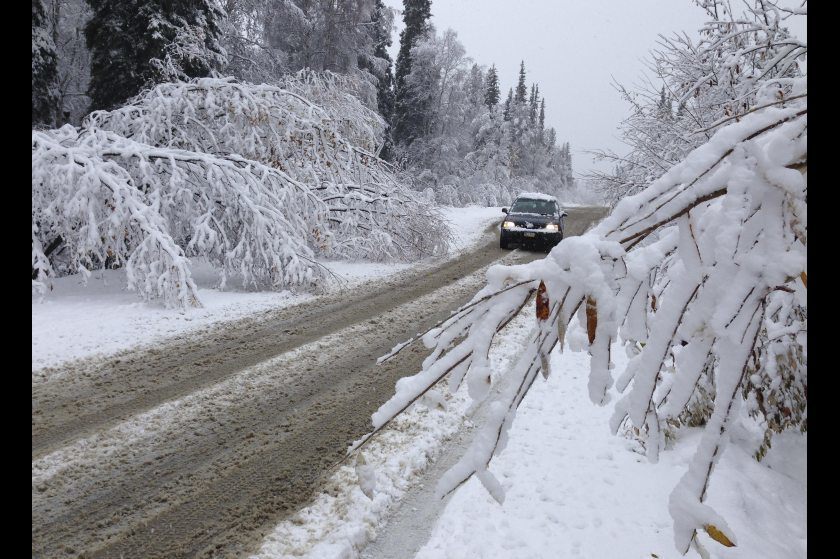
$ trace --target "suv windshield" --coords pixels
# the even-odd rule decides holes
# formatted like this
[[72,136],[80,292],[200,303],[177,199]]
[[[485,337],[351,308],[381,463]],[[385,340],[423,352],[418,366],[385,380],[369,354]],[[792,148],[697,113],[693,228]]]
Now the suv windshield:
[[516,200],[510,211],[513,213],[526,213],[544,215],[550,215],[555,213],[556,209],[555,203],[549,200],[527,199],[522,198]]

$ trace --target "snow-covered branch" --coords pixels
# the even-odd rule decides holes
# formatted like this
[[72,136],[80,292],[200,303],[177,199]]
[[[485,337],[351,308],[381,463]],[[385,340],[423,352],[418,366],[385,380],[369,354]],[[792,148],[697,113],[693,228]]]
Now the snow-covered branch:
[[783,25],[785,18],[773,1],[759,2],[737,18],[727,0],[698,0],[697,4],[714,19],[700,28],[698,41],[684,33],[660,37],[658,47],[652,52],[649,67],[659,86],[650,81],[640,91],[629,91],[621,85],[617,86],[622,97],[631,104],[632,114],[621,123],[622,139],[631,151],[622,157],[609,153],[596,153],[596,158],[615,162],[613,174],[591,173],[590,177],[614,205],[625,195],[637,193],[685,157],[693,149],[708,141],[710,132],[722,125],[769,106],[787,106],[806,91],[794,89],[797,79],[802,76],[808,45],[793,37]]
[[[433,203],[406,186],[392,166],[374,156],[384,125],[380,117],[355,97],[351,78],[307,72],[286,79],[286,88],[237,82],[231,79],[207,78],[160,84],[118,110],[92,112],[78,130],[72,127],[33,134],[33,280],[41,290],[50,276],[89,271],[96,267],[126,266],[130,285],[145,297],[162,297],[168,306],[198,305],[186,258],[203,255],[221,271],[221,287],[234,274],[247,286],[275,289],[318,286],[323,275],[315,257],[411,260],[446,251],[448,231]],[[64,246],[60,256],[45,250],[58,239]]]
[[[696,399],[709,397],[707,377],[714,387],[702,443],[671,499],[677,547],[685,553],[697,530],[705,530],[718,540],[736,541],[727,524],[703,502],[713,466],[723,450],[743,393],[754,415],[772,416],[781,406],[799,419],[787,422],[786,426],[803,426],[804,402],[799,393],[807,384],[802,358],[805,354],[804,273],[806,266],[806,182],[800,166],[807,158],[807,100],[802,96],[784,108],[767,107],[719,129],[713,137],[640,193],[624,199],[604,221],[585,235],[564,239],[545,260],[517,266],[493,266],[488,272],[488,285],[470,303],[422,339],[433,351],[418,375],[400,380],[394,397],[372,416],[375,427],[383,425],[446,374],[467,379],[470,395],[479,402],[488,395],[490,378],[486,355],[497,331],[526,303],[536,283],[545,285],[545,299],[538,306],[538,328],[509,374],[502,400],[492,403],[489,418],[462,459],[440,480],[439,493],[444,495],[475,474],[497,501],[504,499],[501,486],[488,469],[492,456],[503,450],[516,409],[540,372],[549,375],[547,355],[558,342],[562,349],[567,328],[585,329],[591,361],[588,391],[593,402],[602,406],[612,399],[614,382],[610,352],[614,341],[620,338],[634,354],[617,383],[612,427],[615,432],[628,420],[641,436],[650,460],[656,461],[672,425],[680,425]],[[771,351],[763,348],[762,333],[773,338]],[[768,380],[785,375],[785,389]],[[777,405],[783,399],[800,404]]]
[[[234,156],[221,157],[171,148],[152,147],[96,128],[79,131],[68,125],[54,132],[33,132],[33,228],[41,245],[60,237],[65,247],[61,273],[88,272],[96,267],[126,266],[129,286],[146,298],[162,298],[167,306],[199,306],[186,257],[203,255],[220,268],[223,285],[230,274],[241,274],[244,284],[264,288],[310,286],[318,282],[321,273],[306,242],[313,224],[305,216],[325,221],[326,206],[306,188],[275,169]],[[39,281],[58,272],[53,265],[43,266],[44,261],[52,262],[33,242],[33,268],[36,260],[40,263]]]
[[434,205],[402,183],[391,166],[373,155],[382,139],[385,124],[376,112],[366,107],[355,95],[366,88],[351,77],[303,71],[285,79],[284,87],[241,83],[231,79],[206,78],[160,85],[116,111],[92,113],[85,121],[86,126],[103,128],[146,144],[224,155],[233,154],[276,168],[313,191],[328,204],[330,215],[325,231],[321,231],[313,244],[315,251],[330,257],[410,260],[446,251],[447,232]]

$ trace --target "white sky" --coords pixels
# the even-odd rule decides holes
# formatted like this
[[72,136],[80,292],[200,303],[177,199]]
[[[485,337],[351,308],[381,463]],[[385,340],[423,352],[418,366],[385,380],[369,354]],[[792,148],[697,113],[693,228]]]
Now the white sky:
[[[449,27],[456,31],[469,56],[479,63],[488,66],[495,63],[500,77],[503,100],[511,86],[515,86],[520,60],[524,59],[529,83],[536,80],[546,101],[546,122],[557,130],[558,142],[570,141],[576,177],[593,167],[608,170],[609,166],[594,162],[586,149],[610,149],[620,153],[626,152],[618,138],[617,125],[628,113],[628,108],[611,85],[613,77],[622,84],[631,85],[639,81],[647,54],[656,44],[658,35],[686,30],[692,38],[705,19],[703,11],[687,0],[432,0],[432,19],[439,32]],[[404,26],[399,15],[391,54],[395,61],[399,45],[398,31]],[[384,4],[402,10],[402,0],[385,0]],[[806,39],[804,27],[796,33]]]

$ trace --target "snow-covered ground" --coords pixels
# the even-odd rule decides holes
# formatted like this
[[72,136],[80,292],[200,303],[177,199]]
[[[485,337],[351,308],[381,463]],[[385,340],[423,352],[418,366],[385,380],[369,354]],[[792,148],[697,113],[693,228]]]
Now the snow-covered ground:
[[[470,425],[470,420],[463,420],[471,402],[465,386],[456,393],[450,394],[440,387],[422,398],[419,403],[406,411],[361,449],[364,465],[352,458],[335,472],[312,504],[277,526],[252,559],[269,559],[297,557],[311,559],[344,558],[357,557],[359,552],[382,529],[381,525],[423,473],[439,456],[448,440],[456,435],[459,430]],[[504,370],[511,358],[527,340],[529,318],[523,315],[513,320],[508,327],[508,334],[500,339],[490,356],[495,371]],[[372,500],[361,489],[360,480],[364,486],[373,486]]]
[[[667,497],[685,471],[698,442],[699,432],[683,432],[673,449],[663,452],[658,463],[650,464],[635,441],[609,433],[611,406],[597,407],[590,402],[587,391],[590,358],[585,351],[552,354],[552,376],[545,382],[540,377],[520,408],[506,449],[492,461],[490,470],[499,478],[507,494],[503,506],[496,503],[474,477],[434,511],[416,510],[407,513],[431,518],[434,525],[430,538],[415,556],[419,559],[538,558],[570,557],[631,559],[677,557]],[[255,558],[303,557],[320,559],[357,557],[367,544],[388,528],[388,519],[412,487],[424,480],[429,486],[419,491],[434,491],[435,480],[423,479],[423,472],[444,452],[463,452],[464,437],[457,438],[456,448],[447,442],[473,422],[463,419],[471,402],[463,389],[454,395],[435,394],[407,411],[363,449],[364,465],[352,460],[337,471],[313,504],[276,528]],[[724,559],[743,558],[794,559],[806,556],[806,435],[790,434],[780,437],[762,463],[756,463],[747,450],[756,439],[742,430],[726,450],[713,475],[707,502],[726,518],[737,537],[737,547],[725,549],[702,533],[699,539],[713,557]],[[510,324],[491,352],[495,386],[504,384],[503,372],[524,343],[536,320],[525,312]],[[416,536],[400,530],[419,530],[416,522],[391,528],[400,531],[396,541],[407,542]],[[627,363],[623,351],[615,346],[613,353],[618,371]],[[365,553],[365,557],[390,557],[389,552]],[[361,488],[374,489],[370,500]]]
[[[474,478],[445,501],[433,501],[432,510],[416,511],[425,518],[422,533],[404,535],[406,540],[426,541],[417,554],[418,559],[587,557],[624,558],[677,557],[667,497],[686,469],[700,436],[698,432],[683,432],[673,448],[661,454],[659,462],[651,465],[633,440],[609,433],[610,406],[599,408],[589,401],[586,384],[590,368],[586,352],[553,353],[552,375],[546,382],[539,378],[519,410],[507,447],[489,467],[507,491],[504,505],[497,504]],[[412,491],[434,491],[434,480],[423,476],[438,458],[462,452],[472,424],[480,422],[483,407],[473,411],[464,389],[452,396],[436,391],[397,419],[363,449],[364,463],[353,460],[336,471],[314,503],[277,527],[265,541],[257,557],[349,558],[358,556],[368,543],[384,533],[401,501]],[[33,370],[65,360],[117,351],[312,298],[312,294],[225,292],[212,288],[212,272],[198,265],[196,274],[205,308],[181,313],[143,302],[125,288],[119,271],[93,275],[87,287],[81,286],[78,278],[62,278],[42,303],[33,298],[32,348]],[[728,522],[737,537],[737,547],[725,549],[702,533],[699,538],[712,557],[786,559],[805,557],[806,548],[806,435],[789,434],[778,438],[762,464],[749,456],[756,434],[736,430],[712,477],[707,500]],[[500,208],[448,208],[444,211],[453,228],[452,256],[474,247],[489,223],[500,220]],[[495,387],[504,386],[504,373],[534,327],[533,314],[525,312],[508,326],[491,351]],[[338,289],[385,277],[424,263],[404,264],[329,262]],[[625,365],[624,352],[617,346],[612,353],[618,371]]]
[[[219,323],[302,302],[314,296],[305,293],[224,291],[214,288],[216,277],[208,266],[195,261],[193,271],[204,307],[183,312],[165,309],[160,304],[143,302],[135,293],[125,290],[124,270],[95,272],[84,286],[80,276],[63,277],[55,281],[53,290],[42,300],[33,294],[32,307],[32,371],[68,360],[112,353],[140,345],[152,344],[168,337],[197,331]],[[450,257],[465,251],[476,244],[489,223],[500,220],[502,216],[500,208],[469,207],[465,208],[443,208],[443,213],[451,225],[453,236]],[[390,276],[413,266],[425,264],[322,261],[333,273],[331,289],[344,289],[368,281]]]
[[[552,376],[533,389],[521,406],[506,449],[493,461],[491,469],[506,490],[504,505],[498,505],[475,478],[466,483],[448,503],[427,544],[417,553],[416,559],[573,557],[630,559],[678,557],[673,540],[672,521],[667,510],[669,494],[687,468],[701,433],[683,433],[673,450],[662,453],[659,462],[651,465],[631,440],[610,434],[608,424],[612,408],[594,406],[587,396],[588,354],[582,352],[553,355]],[[729,558],[799,559],[806,555],[806,436],[788,435],[780,438],[762,464],[755,461],[739,443],[728,446],[712,477],[707,502],[722,514],[738,537],[737,546],[728,550],[701,533],[700,541],[712,557]]]

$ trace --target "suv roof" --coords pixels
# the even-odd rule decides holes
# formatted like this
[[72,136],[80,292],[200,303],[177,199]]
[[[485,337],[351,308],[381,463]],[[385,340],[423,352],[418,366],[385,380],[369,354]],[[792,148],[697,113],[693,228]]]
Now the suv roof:
[[557,198],[553,196],[547,194],[534,192],[524,192],[519,194],[516,198],[516,200],[521,199],[530,199],[551,201],[558,202]]

